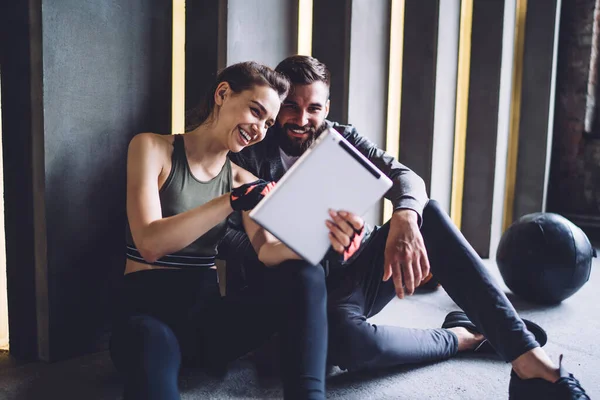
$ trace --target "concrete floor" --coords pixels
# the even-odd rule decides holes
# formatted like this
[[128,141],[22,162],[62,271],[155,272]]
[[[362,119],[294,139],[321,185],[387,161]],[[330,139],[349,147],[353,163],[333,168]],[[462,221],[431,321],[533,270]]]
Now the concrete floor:
[[[465,355],[437,364],[404,367],[370,373],[347,373],[337,370],[328,378],[328,397],[332,399],[444,399],[507,399],[510,366],[493,357]],[[513,296],[510,297],[522,316],[534,320],[548,331],[549,341],[545,348],[554,361],[564,353],[565,363],[582,383],[592,398],[600,398],[600,344],[596,341],[600,326],[600,261],[595,260],[590,280],[579,292],[558,306],[542,307],[526,303]],[[106,352],[53,364],[36,363],[20,364],[0,355],[0,400],[52,399],[119,400],[122,382],[112,366]],[[278,381],[259,379],[249,361],[238,361],[223,380],[209,377],[198,371],[185,371],[180,380],[183,399],[281,399],[281,390]],[[420,328],[439,327],[447,312],[457,308],[443,290],[432,293],[416,295],[404,300],[395,300],[371,321],[381,324],[392,324]],[[495,263],[487,261],[489,269],[499,277]]]

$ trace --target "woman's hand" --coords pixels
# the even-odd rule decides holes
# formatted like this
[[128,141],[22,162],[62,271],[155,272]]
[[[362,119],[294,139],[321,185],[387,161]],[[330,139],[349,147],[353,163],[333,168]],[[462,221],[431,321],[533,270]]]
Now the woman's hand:
[[329,213],[332,219],[325,222],[330,231],[329,238],[333,249],[337,252],[343,255],[344,261],[348,260],[360,247],[364,233],[364,221],[361,217],[346,211],[337,211],[330,210]]
[[230,201],[232,209],[236,211],[247,211],[253,209],[266,195],[275,185],[275,182],[270,182],[260,179],[244,184],[232,190],[230,196]]

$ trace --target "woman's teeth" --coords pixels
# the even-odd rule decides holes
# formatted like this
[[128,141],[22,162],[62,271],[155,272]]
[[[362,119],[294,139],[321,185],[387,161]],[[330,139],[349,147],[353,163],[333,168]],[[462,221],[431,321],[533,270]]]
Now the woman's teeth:
[[248,142],[251,140],[250,134],[249,136],[245,131],[240,128],[239,130],[243,138]]

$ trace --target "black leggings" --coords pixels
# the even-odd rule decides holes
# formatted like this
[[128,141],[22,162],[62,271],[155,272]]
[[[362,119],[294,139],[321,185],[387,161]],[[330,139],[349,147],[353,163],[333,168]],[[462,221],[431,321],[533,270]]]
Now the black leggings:
[[125,377],[124,399],[179,399],[177,380],[180,364],[220,369],[230,362],[257,348],[276,332],[280,334],[282,342],[282,375],[285,399],[325,399],[325,368],[327,349],[326,289],[323,268],[300,261],[287,261],[276,268],[265,270],[263,283],[231,297],[220,297],[216,280],[216,271],[209,269],[139,271],[125,276],[126,297],[123,315],[115,327],[110,345],[112,361]]

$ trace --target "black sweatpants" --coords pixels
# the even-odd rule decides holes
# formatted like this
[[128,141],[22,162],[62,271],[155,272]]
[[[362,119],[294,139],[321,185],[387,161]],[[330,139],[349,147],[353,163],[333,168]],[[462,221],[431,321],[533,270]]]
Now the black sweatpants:
[[[344,268],[333,269],[328,279],[329,355],[328,362],[346,369],[354,370],[442,360],[455,355],[459,346],[455,334],[445,329],[414,329],[402,327],[370,324],[366,319],[379,313],[396,295],[392,279],[383,282],[384,251],[389,229],[389,222],[376,230],[356,260]],[[429,259],[432,273],[449,295],[481,331],[504,360],[511,361],[527,351],[538,346],[533,335],[527,329],[510,302],[491,276],[480,258],[436,201],[430,200],[424,210],[421,230]]]

